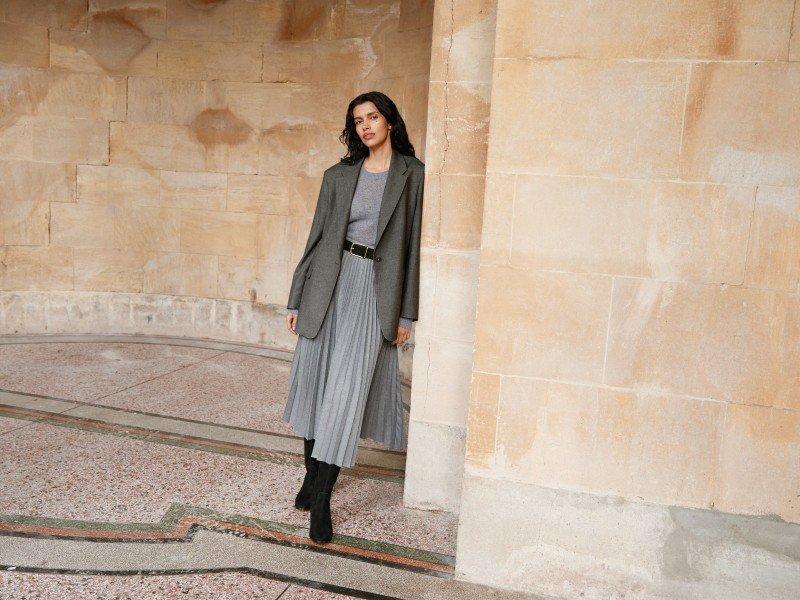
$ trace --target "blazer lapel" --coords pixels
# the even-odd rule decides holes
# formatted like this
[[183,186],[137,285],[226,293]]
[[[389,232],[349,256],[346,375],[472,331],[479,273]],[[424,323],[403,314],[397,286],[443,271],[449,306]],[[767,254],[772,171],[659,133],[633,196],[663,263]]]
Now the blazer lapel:
[[408,174],[408,170],[405,158],[397,150],[393,149],[387,178],[382,197],[377,226],[376,245],[380,239],[385,228],[398,202],[405,185]]
[[351,165],[347,165],[341,172],[337,180],[337,189],[336,200],[338,205],[337,210],[341,217],[341,221],[346,231],[349,218],[349,214],[353,197],[357,183],[359,173],[365,157],[363,157]]
[[[377,225],[376,246],[382,235],[398,202],[406,182],[409,173],[406,161],[402,154],[393,148],[387,179],[381,200]],[[337,195],[341,203],[339,209],[344,217],[345,228],[349,217],[349,213],[359,174],[366,157],[363,157],[343,171],[339,178],[340,191]]]

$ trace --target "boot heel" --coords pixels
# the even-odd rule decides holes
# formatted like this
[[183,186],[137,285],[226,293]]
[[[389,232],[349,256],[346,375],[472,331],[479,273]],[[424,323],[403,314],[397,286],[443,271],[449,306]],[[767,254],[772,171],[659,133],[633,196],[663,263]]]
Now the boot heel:
[[310,514],[309,536],[314,542],[321,543],[329,542],[333,536],[330,501],[334,485],[340,471],[340,466],[319,461],[319,465],[313,491],[313,501]]
[[316,497],[311,509],[309,534],[311,539],[318,543],[328,543],[332,538],[332,524],[330,506],[330,494],[325,492],[320,492]]

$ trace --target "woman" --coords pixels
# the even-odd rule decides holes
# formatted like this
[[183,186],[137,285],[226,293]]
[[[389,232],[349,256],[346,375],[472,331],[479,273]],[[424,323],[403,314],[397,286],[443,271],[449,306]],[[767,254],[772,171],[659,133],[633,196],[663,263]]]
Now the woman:
[[288,303],[287,327],[298,336],[290,373],[289,392],[283,418],[304,438],[306,473],[294,506],[310,511],[310,538],[322,544],[332,538],[330,498],[340,468],[354,466],[358,439],[368,437],[393,450],[405,449],[407,442],[398,367],[398,346],[406,341],[418,313],[419,266],[424,164],[416,158],[403,121],[393,101],[382,93],[373,91],[359,95],[349,103],[340,140],[349,148],[346,156],[325,171],[305,250],[294,271]]

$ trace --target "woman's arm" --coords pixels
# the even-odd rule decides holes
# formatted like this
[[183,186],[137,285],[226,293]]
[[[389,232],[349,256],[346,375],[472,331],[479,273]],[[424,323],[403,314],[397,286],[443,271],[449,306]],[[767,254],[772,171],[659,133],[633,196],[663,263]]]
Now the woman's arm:
[[327,213],[332,202],[332,173],[328,170],[324,174],[313,218],[304,252],[295,269],[291,284],[289,298],[287,304],[287,309],[298,309],[307,272],[314,248],[321,238]]
[[424,171],[417,189],[410,243],[407,260],[403,296],[401,306],[401,327],[404,318],[410,327],[410,322],[418,320],[418,304],[419,292],[421,227],[424,186]]

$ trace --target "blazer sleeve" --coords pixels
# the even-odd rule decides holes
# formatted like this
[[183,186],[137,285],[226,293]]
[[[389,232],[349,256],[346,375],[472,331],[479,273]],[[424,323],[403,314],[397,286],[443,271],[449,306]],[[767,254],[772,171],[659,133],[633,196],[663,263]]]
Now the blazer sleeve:
[[421,224],[422,218],[424,186],[425,176],[424,171],[421,176],[416,195],[415,207],[412,225],[411,236],[407,260],[403,295],[402,299],[400,316],[412,322],[418,320],[420,265]]
[[323,228],[329,208],[332,202],[332,175],[326,172],[323,178],[310,230],[303,254],[294,271],[287,305],[287,309],[298,309],[309,266],[313,255],[313,251],[322,236]]

